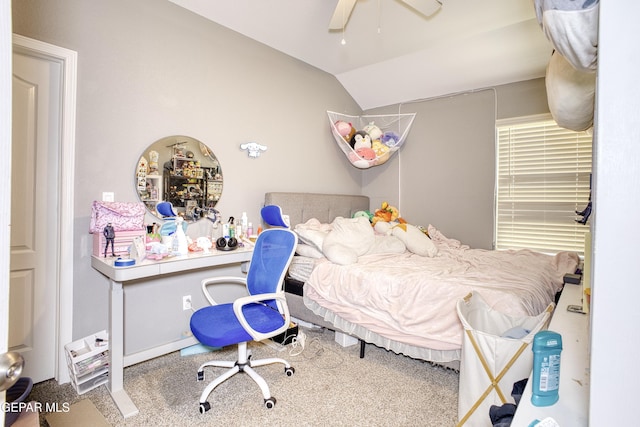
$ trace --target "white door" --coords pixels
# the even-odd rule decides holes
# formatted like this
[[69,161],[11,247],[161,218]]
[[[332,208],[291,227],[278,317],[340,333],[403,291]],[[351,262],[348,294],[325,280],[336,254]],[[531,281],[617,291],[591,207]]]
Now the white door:
[[34,383],[52,378],[56,375],[57,351],[56,341],[57,335],[57,267],[58,194],[58,170],[59,158],[61,89],[60,85],[61,63],[13,52],[13,63],[12,177],[11,216],[9,330],[9,350],[20,352],[26,360],[23,375],[33,378]]

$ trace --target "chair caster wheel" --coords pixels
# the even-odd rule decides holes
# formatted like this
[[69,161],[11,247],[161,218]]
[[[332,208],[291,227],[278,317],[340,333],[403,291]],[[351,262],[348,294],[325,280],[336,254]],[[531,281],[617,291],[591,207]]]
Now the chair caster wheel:
[[294,372],[295,374],[295,369],[292,367],[287,367],[289,368],[285,368],[285,374],[289,377],[293,376]]
[[197,381],[203,381],[204,379],[204,371],[201,371],[197,372]]
[[273,397],[268,398],[270,399],[265,399],[264,403],[266,408],[268,409],[272,409],[275,405],[276,403],[276,399]]
[[202,415],[203,414],[209,410],[210,410],[211,406],[209,402],[199,403],[199,411]]

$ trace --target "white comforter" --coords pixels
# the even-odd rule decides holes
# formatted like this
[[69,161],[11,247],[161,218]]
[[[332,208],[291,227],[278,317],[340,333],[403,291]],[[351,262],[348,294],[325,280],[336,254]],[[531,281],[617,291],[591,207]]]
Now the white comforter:
[[543,311],[562,287],[564,273],[574,272],[579,260],[577,254],[565,252],[552,256],[526,250],[514,251],[495,251],[472,249],[444,236],[431,225],[428,232],[440,251],[434,258],[424,257],[408,252],[401,254],[374,254],[361,256],[357,263],[345,266],[332,263],[324,259],[320,260],[308,279],[305,291],[305,300],[310,300],[348,321],[362,326],[385,337],[411,345],[439,350],[461,349],[463,329],[456,311],[456,301],[472,291],[478,293],[493,308],[514,317],[536,315]]

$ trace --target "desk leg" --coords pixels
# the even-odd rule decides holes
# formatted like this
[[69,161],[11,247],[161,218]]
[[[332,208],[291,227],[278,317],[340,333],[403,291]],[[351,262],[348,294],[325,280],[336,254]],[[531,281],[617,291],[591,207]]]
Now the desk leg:
[[111,280],[109,332],[109,340],[110,344],[109,359],[110,366],[109,375],[108,389],[114,401],[124,418],[137,415],[139,411],[128,395],[123,386],[124,362],[124,296],[122,283]]

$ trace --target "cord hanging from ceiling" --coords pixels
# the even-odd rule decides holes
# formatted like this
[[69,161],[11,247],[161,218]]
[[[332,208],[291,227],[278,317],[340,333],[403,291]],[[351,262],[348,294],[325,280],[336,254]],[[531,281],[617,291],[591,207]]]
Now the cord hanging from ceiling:
[[343,3],[342,12],[342,23],[343,21],[342,30],[342,38],[341,43],[342,45],[346,45],[345,32],[346,21],[345,16],[345,7]]
[[381,34],[381,0],[378,0],[378,20],[377,33],[380,34]]

